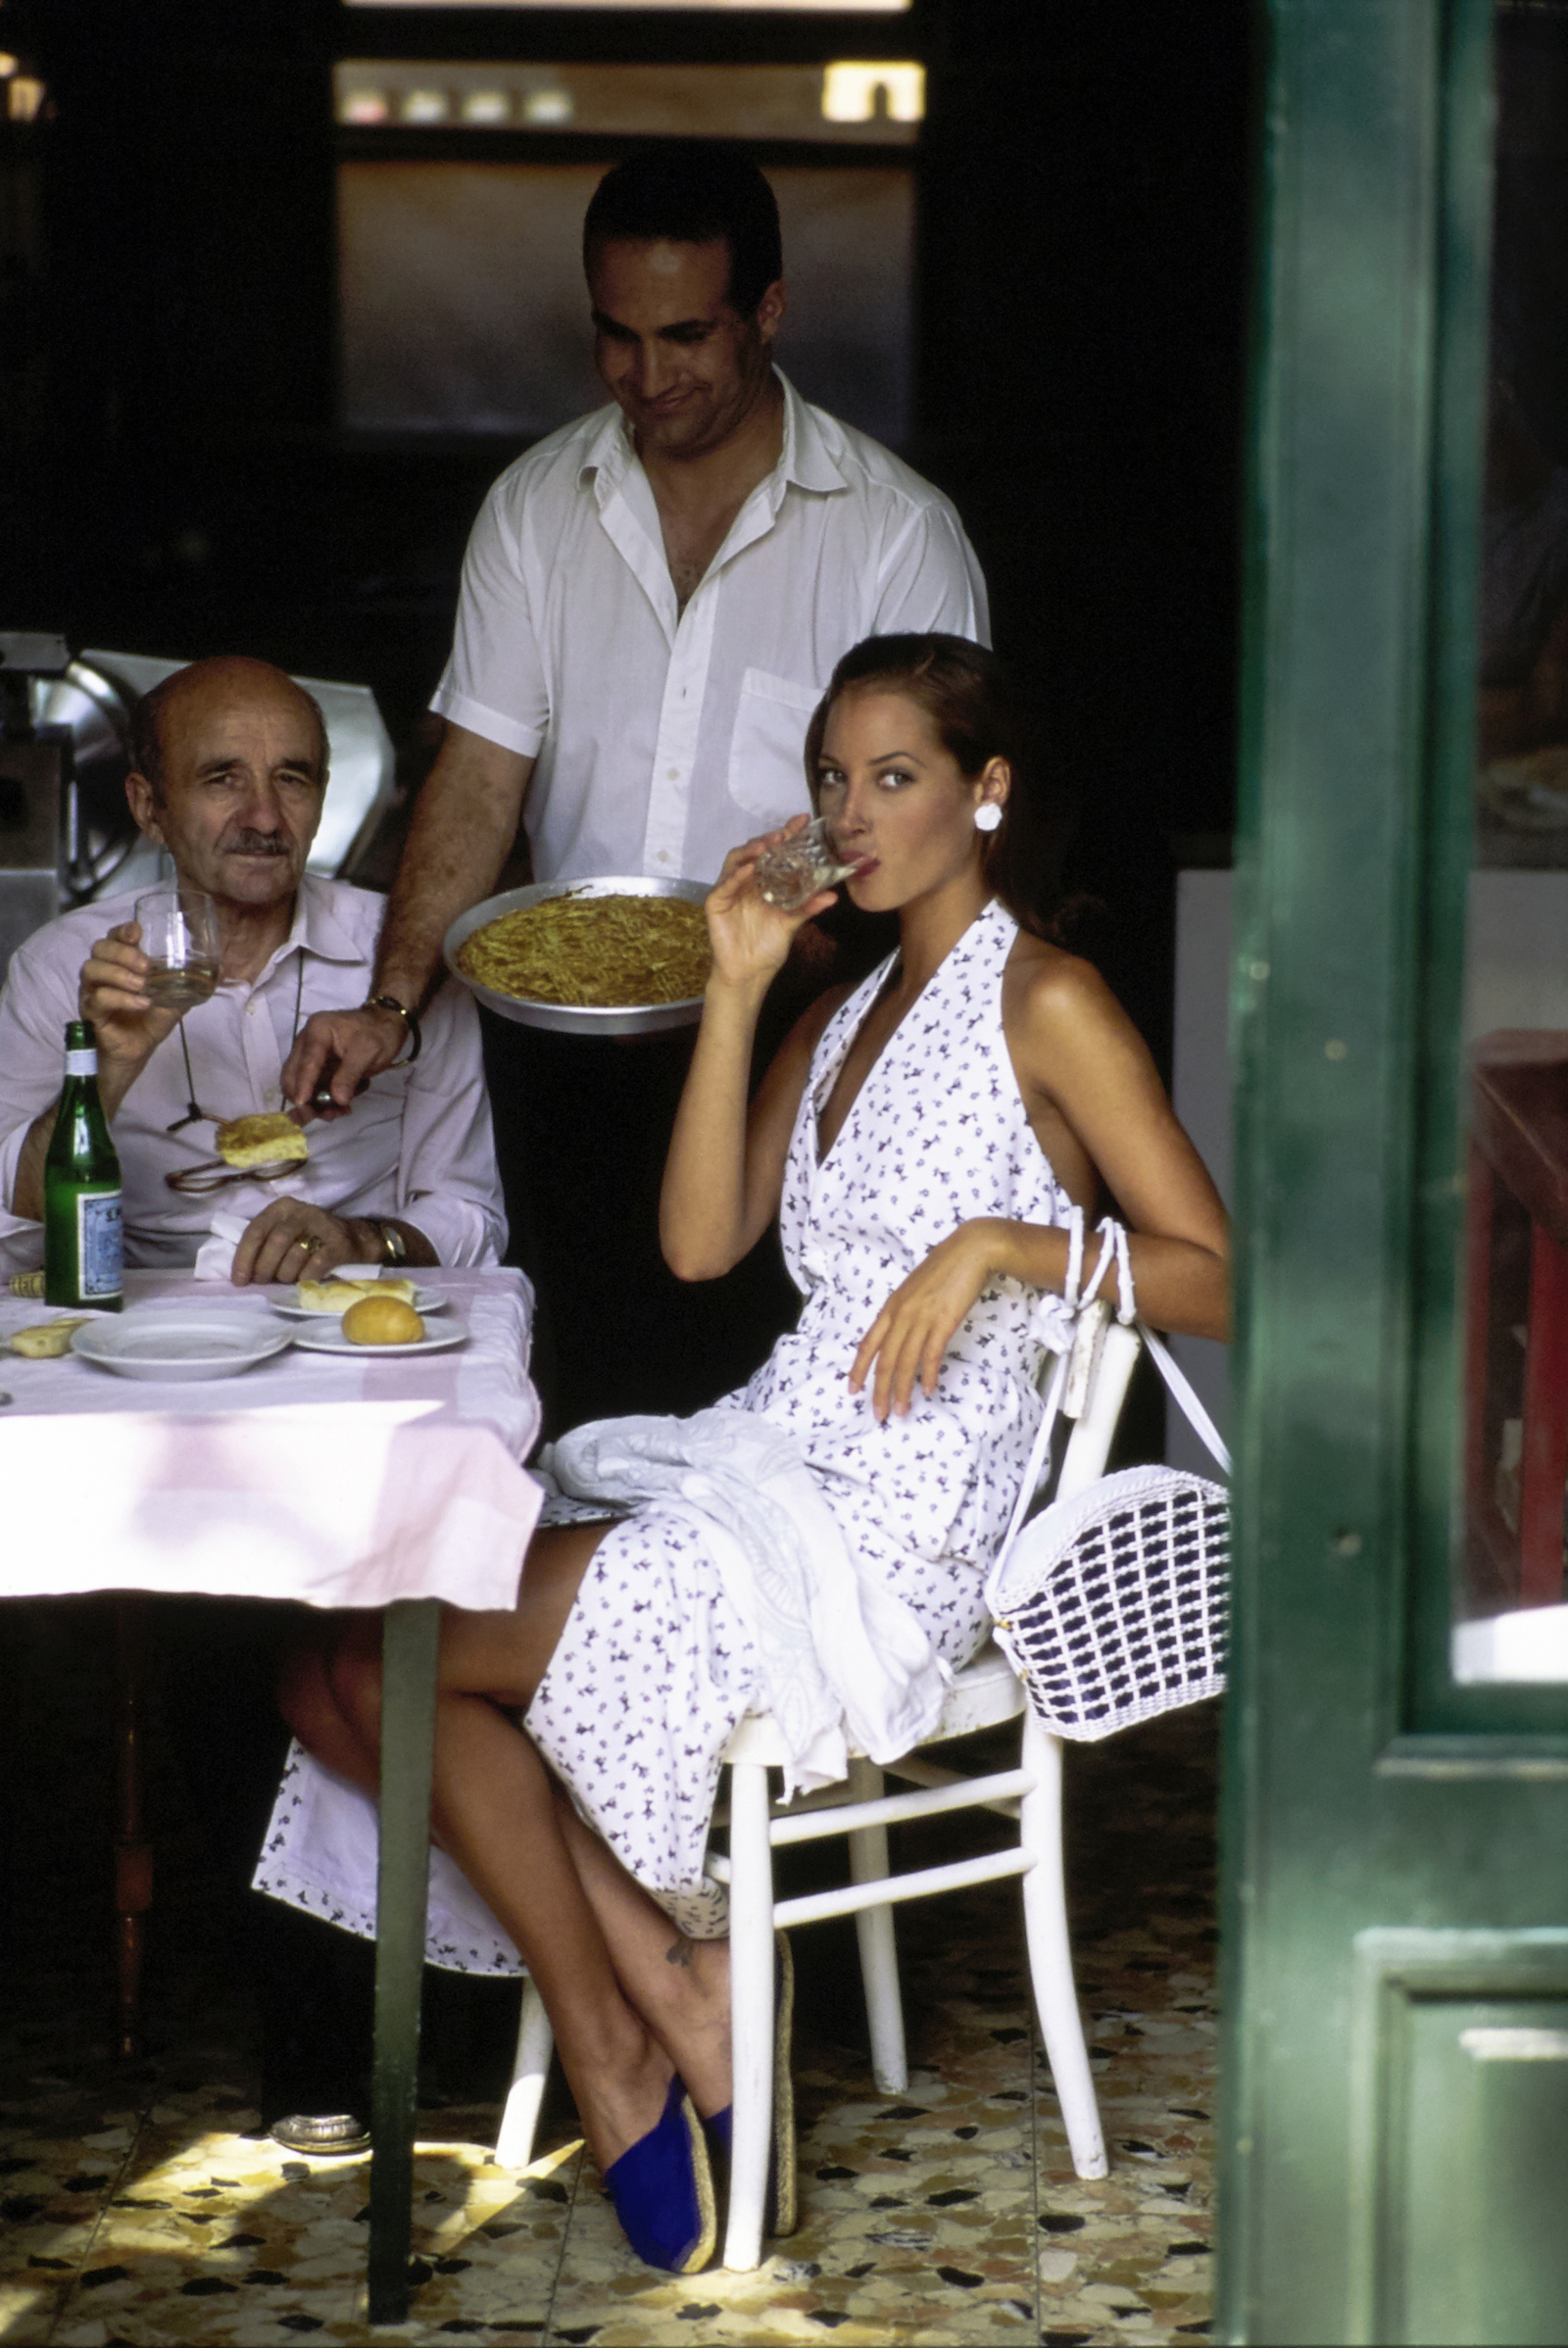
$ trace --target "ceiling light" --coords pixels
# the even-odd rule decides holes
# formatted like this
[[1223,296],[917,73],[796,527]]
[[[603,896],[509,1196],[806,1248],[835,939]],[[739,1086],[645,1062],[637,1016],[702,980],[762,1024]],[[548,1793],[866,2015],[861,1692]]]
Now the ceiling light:
[[401,119],[405,123],[423,125],[445,122],[449,113],[449,99],[444,91],[425,88],[410,90],[404,96],[401,109]]
[[351,123],[378,123],[387,120],[389,110],[385,96],[379,90],[356,89],[344,93],[340,107],[340,121]]
[[880,63],[840,62],[828,65],[824,73],[821,109],[824,120],[839,122],[864,122],[877,119],[879,92],[884,100],[887,117],[898,122],[919,122],[924,117],[924,67],[914,63]]
[[551,125],[570,122],[574,114],[574,104],[570,91],[558,87],[532,90],[525,95],[523,107],[524,118],[532,125]]
[[11,121],[29,122],[37,118],[43,106],[46,95],[46,86],[42,81],[26,75],[17,74],[7,80],[7,112]]
[[511,114],[511,103],[507,91],[498,89],[482,89],[468,92],[463,100],[462,115],[465,122],[482,125],[491,125],[508,122]]

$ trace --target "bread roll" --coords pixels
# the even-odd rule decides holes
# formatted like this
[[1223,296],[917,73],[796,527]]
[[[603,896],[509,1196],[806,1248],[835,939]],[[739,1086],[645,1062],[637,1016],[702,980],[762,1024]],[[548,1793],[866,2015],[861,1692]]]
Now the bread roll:
[[399,1345],[416,1342],[425,1336],[424,1324],[412,1304],[396,1296],[362,1296],[344,1313],[342,1325],[344,1335],[352,1344],[364,1345]]
[[228,1164],[239,1167],[308,1159],[308,1145],[302,1128],[282,1112],[246,1115],[218,1126],[215,1138],[216,1152]]
[[416,1288],[412,1280],[401,1278],[383,1280],[374,1278],[357,1278],[299,1282],[296,1289],[297,1302],[304,1310],[344,1315],[352,1304],[363,1297],[392,1297],[414,1305]]
[[90,1316],[81,1315],[29,1326],[14,1333],[10,1341],[11,1349],[17,1354],[32,1358],[62,1357],[69,1352],[72,1334],[86,1323]]

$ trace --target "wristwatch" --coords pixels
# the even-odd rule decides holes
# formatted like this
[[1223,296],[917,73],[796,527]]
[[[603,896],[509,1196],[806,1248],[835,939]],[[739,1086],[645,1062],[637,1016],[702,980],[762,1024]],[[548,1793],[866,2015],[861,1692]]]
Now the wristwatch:
[[422,1045],[422,1033],[417,1012],[389,994],[380,994],[368,999],[363,1007],[383,1008],[395,1013],[403,1019],[413,1045],[405,1065],[411,1065],[417,1060]]
[[405,1266],[409,1260],[407,1243],[401,1230],[393,1223],[382,1217],[363,1217],[363,1221],[376,1236],[382,1251],[382,1261],[391,1267]]

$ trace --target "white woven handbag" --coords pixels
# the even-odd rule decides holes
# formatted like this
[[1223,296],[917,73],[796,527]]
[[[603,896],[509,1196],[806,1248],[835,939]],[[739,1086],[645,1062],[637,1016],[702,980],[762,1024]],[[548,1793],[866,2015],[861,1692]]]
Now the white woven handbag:
[[[1092,1741],[1160,1712],[1203,1699],[1223,1689],[1229,1556],[1229,1499],[1223,1486],[1157,1464],[1119,1471],[1022,1522],[1046,1459],[1075,1357],[1066,1351],[1057,1358],[1014,1517],[987,1579],[998,1642],[1011,1660],[1044,1726],[1061,1737]],[[1230,1473],[1229,1454],[1200,1402],[1159,1337],[1139,1321],[1138,1331],[1175,1399],[1224,1473]],[[1087,1306],[1112,1258],[1121,1270],[1122,1320],[1135,1320],[1124,1233],[1102,1224],[1105,1244],[1083,1304]]]

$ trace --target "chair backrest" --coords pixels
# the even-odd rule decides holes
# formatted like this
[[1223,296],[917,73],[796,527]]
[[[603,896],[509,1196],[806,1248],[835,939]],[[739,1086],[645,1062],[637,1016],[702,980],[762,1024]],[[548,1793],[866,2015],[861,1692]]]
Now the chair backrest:
[[1097,1303],[1090,1311],[1102,1315],[1099,1340],[1090,1364],[1086,1391],[1063,1456],[1054,1497],[1071,1498],[1102,1477],[1142,1345],[1137,1329],[1114,1320],[1109,1306]]

